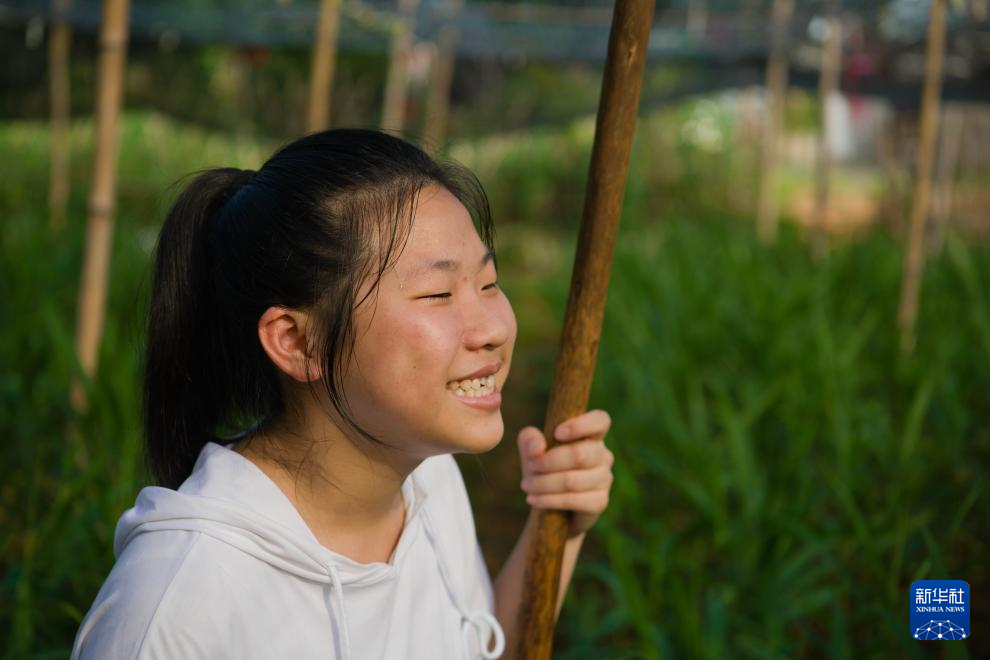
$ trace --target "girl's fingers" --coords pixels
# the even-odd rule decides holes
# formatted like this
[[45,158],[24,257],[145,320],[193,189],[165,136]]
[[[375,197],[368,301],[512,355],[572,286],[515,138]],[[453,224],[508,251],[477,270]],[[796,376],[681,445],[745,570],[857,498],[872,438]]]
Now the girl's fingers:
[[578,469],[588,469],[604,465],[610,468],[614,461],[614,456],[602,441],[586,440],[571,444],[559,445],[548,451],[541,456],[532,457],[527,460],[525,474],[540,473],[550,473]]
[[545,450],[546,442],[543,434],[536,426],[528,426],[519,431],[517,442],[520,455],[524,460],[534,458],[542,454]]
[[607,508],[608,500],[608,491],[592,491],[581,493],[564,493],[528,495],[526,500],[531,506],[542,509],[575,511],[583,513],[600,514]]
[[572,511],[570,537],[583,533],[596,521],[608,505],[610,488],[613,481],[611,469],[614,462],[614,454],[605,446],[604,439],[612,423],[609,416],[604,410],[592,410],[567,420],[554,430],[554,437],[561,442],[548,451],[546,438],[541,430],[532,425],[520,431],[517,441],[523,465],[522,489],[527,493],[527,501],[532,507],[548,510]]
[[525,477],[521,483],[521,488],[529,494],[543,494],[577,492],[582,492],[609,488],[613,480],[613,476],[609,467],[603,465],[592,469],[566,471],[549,474],[535,474]]
[[610,428],[611,422],[610,416],[603,410],[595,409],[572,418],[558,425],[554,432],[554,438],[561,441],[570,441],[578,439],[603,438]]

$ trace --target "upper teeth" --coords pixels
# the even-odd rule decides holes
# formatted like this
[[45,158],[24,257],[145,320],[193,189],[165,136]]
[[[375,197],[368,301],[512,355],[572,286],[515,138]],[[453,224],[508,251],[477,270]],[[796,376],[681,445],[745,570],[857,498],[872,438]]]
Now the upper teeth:
[[459,395],[471,397],[485,396],[494,392],[495,382],[495,375],[490,375],[486,377],[449,382],[447,388]]

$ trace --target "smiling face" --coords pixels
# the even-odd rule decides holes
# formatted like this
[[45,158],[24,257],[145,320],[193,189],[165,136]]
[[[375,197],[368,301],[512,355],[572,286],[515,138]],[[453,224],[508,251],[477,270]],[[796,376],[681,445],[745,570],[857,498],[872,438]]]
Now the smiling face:
[[[496,283],[496,272],[489,251],[476,232],[467,209],[446,189],[427,186],[419,196],[408,240],[393,267],[383,273],[378,290],[355,310],[354,358],[344,373],[343,386],[356,421],[376,437],[417,459],[443,453],[484,452],[497,445],[505,431],[500,409],[501,389],[508,375],[517,328],[511,304]],[[356,299],[363,299],[365,288]]]

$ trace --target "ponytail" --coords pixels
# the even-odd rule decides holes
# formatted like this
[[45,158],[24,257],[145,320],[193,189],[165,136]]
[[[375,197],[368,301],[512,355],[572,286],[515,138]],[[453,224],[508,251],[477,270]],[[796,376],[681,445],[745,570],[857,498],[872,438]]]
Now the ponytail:
[[163,225],[156,248],[148,328],[144,382],[144,419],[149,467],[161,485],[176,489],[189,474],[202,447],[211,440],[225,408],[227,388],[223,360],[222,329],[218,311],[211,244],[211,235],[216,214],[252,175],[251,171],[223,168],[204,172],[195,178],[174,202]]

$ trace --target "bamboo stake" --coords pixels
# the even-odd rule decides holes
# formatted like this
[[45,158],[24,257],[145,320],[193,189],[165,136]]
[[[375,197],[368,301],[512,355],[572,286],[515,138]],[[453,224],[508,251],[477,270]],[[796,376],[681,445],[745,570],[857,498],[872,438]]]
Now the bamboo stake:
[[458,22],[463,0],[448,0],[447,5],[448,15],[447,20],[439,32],[437,40],[437,55],[431,70],[425,109],[425,121],[421,143],[430,151],[436,153],[440,151],[446,131],[457,44],[459,37]]
[[842,39],[840,19],[835,15],[834,6],[830,3],[822,54],[819,84],[819,95],[821,106],[821,125],[817,137],[816,192],[813,231],[813,255],[816,260],[821,260],[827,255],[828,247],[827,225],[831,162],[831,157],[828,139],[832,128],[829,121],[828,101],[837,91],[840,67]]
[[389,69],[387,74],[382,113],[382,128],[400,134],[404,126],[408,81],[408,62],[413,44],[413,27],[415,23],[415,14],[419,5],[419,0],[399,0],[399,21],[392,34]]
[[50,170],[49,193],[49,216],[50,227],[53,232],[59,232],[65,226],[70,188],[70,155],[69,142],[70,94],[69,61],[71,42],[71,29],[67,15],[72,0],[53,0],[53,19],[49,40],[49,72],[51,115]]
[[[544,429],[549,449],[558,444],[553,438],[553,429],[560,423],[586,410],[593,377],[616,236],[621,210],[654,6],[653,0],[616,0],[609,41],[582,220],[558,358],[556,363]],[[524,593],[517,620],[516,657],[545,660],[550,657],[560,582],[562,556],[570,521],[569,513],[560,511],[539,511],[537,532],[527,551]]]
[[899,310],[900,345],[903,352],[911,353],[916,342],[915,325],[918,310],[920,286],[923,267],[923,242],[931,188],[932,161],[935,149],[939,110],[939,98],[941,86],[945,29],[945,0],[932,0],[928,29],[920,124],[920,142],[918,150],[917,175],[911,212],[911,221],[906,251]]
[[336,59],[336,49],[340,18],[340,0],[321,0],[313,53],[310,82],[309,97],[306,128],[309,133],[326,129],[329,125],[330,115],[330,103]]
[[[95,150],[92,181],[88,203],[88,216],[85,249],[77,315],[76,347],[82,369],[88,379],[96,372],[104,321],[110,249],[111,245],[116,181],[116,163],[119,117],[123,93],[123,81],[128,33],[129,0],[104,0],[100,39],[98,92],[95,113]],[[85,392],[77,378],[70,385],[70,397],[75,410],[82,411],[87,407]]]
[[787,88],[788,62],[788,34],[793,7],[793,0],[774,0],[772,11],[772,38],[766,73],[766,85],[768,97],[767,119],[765,123],[762,143],[759,193],[757,213],[757,227],[760,238],[768,242],[776,241],[778,217],[776,190],[778,140],[782,127]]

